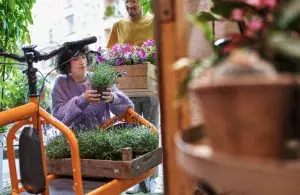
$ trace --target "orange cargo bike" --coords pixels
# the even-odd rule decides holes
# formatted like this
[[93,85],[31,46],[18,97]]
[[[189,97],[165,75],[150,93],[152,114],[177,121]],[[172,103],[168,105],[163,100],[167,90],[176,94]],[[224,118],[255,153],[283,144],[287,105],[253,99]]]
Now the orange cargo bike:
[[[42,125],[46,123],[53,125],[57,129],[64,135],[69,143],[71,154],[71,158],[74,184],[73,189],[76,195],[84,195],[81,170],[79,148],[77,140],[72,130],[56,119],[50,114],[43,109],[39,107],[39,96],[36,84],[37,80],[36,75],[37,69],[33,67],[33,63],[40,61],[47,60],[56,55],[69,49],[79,49],[86,45],[96,42],[96,37],[91,37],[80,41],[68,42],[61,47],[49,53],[44,53],[42,54],[35,50],[35,46],[29,46],[22,48],[24,56],[2,52],[0,56],[10,58],[20,62],[25,62],[28,66],[26,72],[28,79],[30,102],[24,105],[1,112],[0,113],[0,126],[4,126],[11,123],[14,123],[10,129],[7,136],[7,154],[9,163],[10,177],[11,177],[12,195],[17,195],[29,189],[32,192],[40,193],[45,195],[49,195],[49,183],[60,175],[48,174],[45,151],[43,141]],[[24,126],[30,125],[39,137],[40,142],[38,149],[40,158],[40,162],[43,175],[44,185],[43,191],[36,191],[33,186],[23,185],[22,181],[24,178],[18,179],[13,144],[13,140],[16,139],[16,132]],[[90,195],[108,195],[119,194],[132,186],[139,183],[154,173],[155,168],[151,169],[132,179],[114,179],[98,188],[88,193]],[[129,108],[123,116],[116,116],[107,121],[105,124],[100,125],[101,128],[107,127],[118,121],[123,121],[131,123],[138,122],[149,127],[152,133],[158,133],[157,128],[149,122]],[[36,159],[31,160],[32,165]],[[38,177],[34,175],[31,177]]]

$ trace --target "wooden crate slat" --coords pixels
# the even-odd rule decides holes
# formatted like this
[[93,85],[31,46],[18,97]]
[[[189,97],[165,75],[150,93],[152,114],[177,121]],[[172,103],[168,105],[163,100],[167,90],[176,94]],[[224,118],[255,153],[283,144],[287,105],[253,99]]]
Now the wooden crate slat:
[[117,84],[118,89],[122,90],[127,89],[146,89],[150,91],[157,91],[157,82],[153,79],[149,77],[121,77],[123,78],[119,78],[119,80]]
[[116,70],[122,72],[122,71],[126,71],[127,75],[119,78],[117,85],[116,83],[117,88],[124,92],[127,95],[133,97],[152,96],[156,96],[157,94],[157,80],[155,71],[156,67],[155,65],[148,63],[143,63],[145,64],[127,65],[119,66],[115,66]]
[[[160,147],[155,150],[130,161],[113,161],[105,160],[85,159],[81,159],[81,171],[83,177],[102,178],[112,178],[131,179],[142,174],[149,170],[158,165],[162,162],[162,151]],[[72,162],[70,158],[64,159],[47,159],[47,169],[49,174],[54,174],[61,175],[72,176],[73,171],[72,170]]]
[[142,77],[147,76],[155,80],[156,80],[156,76],[155,72],[156,66],[149,63],[146,63],[144,64],[129,65],[115,66],[116,70],[122,72],[122,71],[126,71],[127,75],[128,76],[124,76],[124,78],[129,77]]
[[131,163],[132,170],[132,174],[130,174],[134,177],[136,177],[149,170],[157,166],[157,162],[161,162],[162,160],[162,152],[161,150],[157,150],[152,153],[148,153],[144,155],[132,160],[132,165]]

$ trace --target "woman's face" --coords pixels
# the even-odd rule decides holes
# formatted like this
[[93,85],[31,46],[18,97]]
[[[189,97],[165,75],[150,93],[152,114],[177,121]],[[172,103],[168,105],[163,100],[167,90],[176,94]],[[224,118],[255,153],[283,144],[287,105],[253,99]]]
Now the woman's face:
[[76,76],[84,76],[86,71],[87,64],[87,60],[85,55],[80,55],[76,57],[70,61],[71,69],[70,71],[71,75]]

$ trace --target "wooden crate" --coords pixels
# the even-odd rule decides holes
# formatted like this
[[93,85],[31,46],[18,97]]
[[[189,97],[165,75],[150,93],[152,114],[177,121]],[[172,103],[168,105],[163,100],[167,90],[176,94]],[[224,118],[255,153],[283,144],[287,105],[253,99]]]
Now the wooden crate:
[[[158,148],[153,151],[143,155],[135,159],[132,159],[132,153],[130,148],[125,148],[127,149],[123,149],[122,161],[99,160],[91,159],[81,159],[81,167],[82,177],[99,178],[113,178],[128,179],[132,179],[146,172],[159,165],[162,161],[162,149]],[[49,174],[54,174],[66,176],[72,176],[73,170],[72,172],[71,159],[69,158],[65,159],[47,159],[47,170]]]
[[126,71],[127,75],[122,77],[118,79],[117,88],[123,91],[126,95],[131,96],[138,96],[153,95],[157,95],[157,80],[155,71],[156,67],[153,65],[149,63],[143,63],[145,64],[130,65],[116,66],[117,71]]

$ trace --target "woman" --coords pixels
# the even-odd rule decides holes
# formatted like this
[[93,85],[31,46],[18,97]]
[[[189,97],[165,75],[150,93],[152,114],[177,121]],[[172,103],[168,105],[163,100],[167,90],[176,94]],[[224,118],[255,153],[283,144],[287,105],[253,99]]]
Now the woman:
[[95,128],[100,124],[104,122],[110,118],[110,111],[115,115],[121,115],[125,113],[126,109],[133,106],[133,105],[129,98],[122,93],[115,87],[107,89],[103,96],[106,101],[100,101],[100,94],[96,94],[97,91],[90,89],[86,77],[86,72],[87,66],[91,61],[88,47],[85,47],[79,51],[68,50],[57,57],[57,66],[58,72],[62,74],[56,79],[52,93],[52,108],[53,116],[71,128],[76,131],[87,129],[89,130]]

